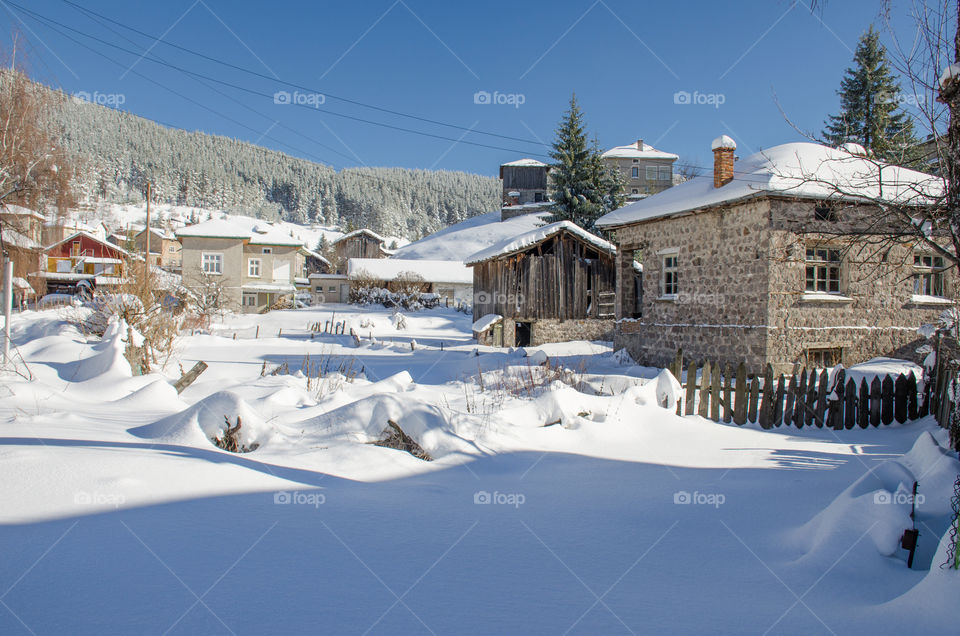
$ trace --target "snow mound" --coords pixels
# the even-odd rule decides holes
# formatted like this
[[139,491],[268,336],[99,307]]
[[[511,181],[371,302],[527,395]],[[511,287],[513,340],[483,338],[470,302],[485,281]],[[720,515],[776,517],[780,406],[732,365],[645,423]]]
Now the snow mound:
[[[833,562],[844,548],[859,537],[869,537],[878,554],[889,557],[896,555],[900,549],[899,540],[904,530],[913,526],[911,518],[913,482],[921,482],[917,504],[917,514],[926,517],[945,513],[950,499],[940,495],[950,491],[960,467],[960,462],[949,456],[929,432],[920,435],[909,453],[899,459],[884,462],[854,482],[830,504],[797,532],[797,536],[806,553],[800,560],[821,560],[826,563]],[[861,548],[861,558],[868,558]]]
[[124,379],[132,377],[132,373],[129,363],[124,357],[127,327],[124,321],[113,320],[108,325],[102,337],[102,341],[92,347],[94,355],[84,359],[82,364],[77,366],[77,370],[72,380],[76,382],[81,382],[91,380],[95,378],[110,379]]
[[225,417],[230,419],[231,425],[235,425],[237,417],[241,418],[240,440],[242,446],[252,447],[255,443],[262,448],[272,437],[275,430],[240,395],[232,391],[220,391],[209,396],[180,412],[150,424],[134,428],[128,431],[135,436],[167,443],[200,447],[210,446],[212,438],[221,436],[226,425]]
[[312,419],[297,423],[294,428],[311,432],[312,436],[321,437],[328,441],[348,441],[370,444],[380,440],[390,420],[401,427],[403,431],[435,459],[452,454],[476,454],[477,448],[473,441],[482,431],[482,421],[477,417],[463,414],[408,396],[385,394],[366,397]]

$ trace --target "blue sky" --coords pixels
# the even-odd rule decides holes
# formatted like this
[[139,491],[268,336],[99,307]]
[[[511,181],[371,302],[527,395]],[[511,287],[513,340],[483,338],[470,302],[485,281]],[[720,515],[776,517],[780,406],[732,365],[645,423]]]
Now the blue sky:
[[[881,27],[880,1],[830,0],[821,13],[812,13],[805,3],[780,0],[649,2],[615,0],[470,2],[425,2],[421,0],[370,0],[363,2],[270,2],[199,0],[78,2],[104,16],[153,36],[141,36],[99,18],[95,21],[62,0],[12,0],[68,27],[133,51],[127,54],[60,27],[59,34],[5,0],[0,11],[5,46],[9,50],[13,29],[20,29],[33,77],[71,93],[81,93],[164,124],[242,139],[338,167],[363,165],[459,170],[494,175],[499,164],[522,156],[541,157],[570,98],[575,90],[591,132],[604,148],[641,139],[681,156],[681,162],[709,166],[711,139],[725,133],[737,140],[740,155],[801,138],[780,113],[775,100],[800,127],[820,131],[825,115],[838,109],[837,87],[859,37],[872,22]],[[521,140],[503,139],[427,123],[344,103],[333,96]],[[167,41],[266,75],[263,79],[220,66],[166,45]],[[436,139],[339,117],[330,111],[450,138]],[[228,87],[153,63],[150,57],[247,89]],[[911,25],[902,0],[892,5],[897,32],[906,33]],[[274,93],[285,89],[300,106],[275,102]],[[296,93],[274,77],[312,89]],[[681,90],[700,103],[676,103]],[[94,54],[66,36],[103,52]]]

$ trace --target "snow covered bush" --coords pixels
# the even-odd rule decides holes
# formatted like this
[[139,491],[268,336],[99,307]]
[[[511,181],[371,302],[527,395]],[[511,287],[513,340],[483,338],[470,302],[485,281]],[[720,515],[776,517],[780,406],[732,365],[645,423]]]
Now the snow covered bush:
[[434,308],[439,305],[439,296],[415,291],[409,293],[395,292],[379,287],[363,287],[355,285],[351,287],[349,299],[350,304],[369,305],[379,304],[389,308],[400,308],[411,311]]

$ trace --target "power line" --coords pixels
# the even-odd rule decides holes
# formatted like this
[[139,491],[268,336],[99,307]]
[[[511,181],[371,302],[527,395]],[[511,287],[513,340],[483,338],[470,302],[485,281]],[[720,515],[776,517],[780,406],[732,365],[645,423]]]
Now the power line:
[[75,3],[69,0],[61,1],[88,15],[94,15],[130,31],[159,43],[188,53],[229,68],[273,82],[277,82],[290,87],[310,92],[320,93],[329,98],[346,103],[402,117],[468,132],[515,141],[537,145],[546,145],[541,142],[462,126],[378,106],[308,87],[231,63],[175,43],[169,42]]

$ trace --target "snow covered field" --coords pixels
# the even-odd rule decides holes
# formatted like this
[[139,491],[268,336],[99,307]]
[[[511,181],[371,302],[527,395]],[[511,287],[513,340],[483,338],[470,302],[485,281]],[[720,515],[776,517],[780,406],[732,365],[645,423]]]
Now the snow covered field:
[[[960,461],[944,452],[945,434],[930,419],[902,426],[837,432],[813,428],[766,431],[677,416],[657,405],[677,387],[660,370],[635,366],[602,343],[569,343],[517,351],[479,347],[470,339],[471,316],[445,309],[408,314],[401,330],[385,309],[327,305],[318,308],[227,318],[209,331],[182,338],[164,373],[133,378],[123,356],[123,329],[90,339],[62,320],[61,310],[23,313],[13,323],[13,340],[34,381],[8,373],[0,378],[0,633],[720,633],[947,633],[955,631],[960,576],[937,567],[945,558],[950,494]],[[920,481],[920,547],[914,569],[908,571],[898,537],[911,524],[904,492]],[[389,421],[399,424],[434,461],[376,445]],[[257,450],[234,455],[212,445],[226,417],[242,419],[241,442]],[[169,383],[200,359],[211,366],[179,397]],[[343,320],[362,337],[308,333],[308,324]]]

